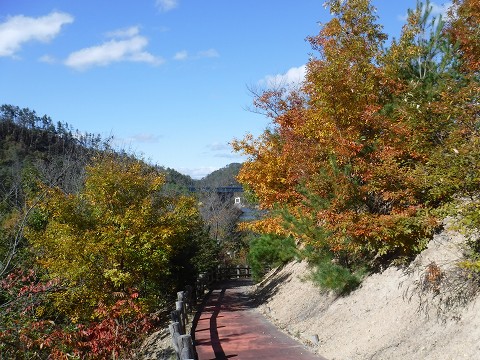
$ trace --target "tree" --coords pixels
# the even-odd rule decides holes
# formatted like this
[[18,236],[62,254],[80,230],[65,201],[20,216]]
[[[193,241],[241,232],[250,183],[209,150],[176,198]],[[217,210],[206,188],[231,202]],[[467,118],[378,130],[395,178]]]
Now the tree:
[[240,172],[239,179],[255,192],[262,206],[267,209],[284,208],[281,212],[271,211],[270,217],[250,226],[264,233],[291,234],[307,245],[333,254],[343,265],[348,266],[358,260],[410,255],[423,247],[437,224],[429,209],[448,200],[448,196],[434,199],[430,191],[432,183],[426,179],[430,173],[429,162],[440,149],[444,149],[450,136],[458,127],[458,120],[448,115],[452,108],[447,101],[455,91],[463,87],[461,82],[451,88],[457,78],[456,61],[451,44],[443,36],[444,22],[438,21],[431,23],[429,4],[411,11],[399,41],[394,41],[389,49],[385,49],[386,35],[382,33],[373,8],[368,0],[327,1],[334,18],[325,24],[318,35],[308,39],[319,55],[307,63],[307,76],[301,93],[272,90],[261,95],[254,101],[272,117],[274,126],[257,139],[247,136],[244,140],[234,142],[234,148],[250,156]]
[[221,194],[217,193],[216,189],[202,191],[199,195],[200,205],[200,212],[208,229],[211,238],[218,242],[227,240],[233,233],[238,219],[242,212],[233,205],[233,198],[229,199],[227,195],[227,199],[222,198]]
[[118,295],[138,291],[139,299],[150,310],[162,300],[161,294],[169,293],[175,289],[172,273],[174,266],[176,271],[191,267],[187,258],[185,264],[172,264],[173,258],[187,248],[197,246],[196,238],[202,231],[202,224],[193,198],[182,196],[177,198],[165,196],[160,192],[165,178],[139,160],[115,157],[114,153],[96,158],[93,165],[87,167],[84,190],[77,194],[66,194],[58,188],[46,188],[47,196],[38,208],[26,235],[40,264],[45,268],[50,279],[60,279],[65,286],[64,290],[53,294],[58,311],[74,321],[90,319],[94,308],[101,303],[112,305]]
[[480,67],[480,29],[478,25],[480,18],[480,2],[476,0],[455,0],[449,14],[450,20],[445,30],[445,35],[449,36],[454,46],[453,50],[458,60],[455,68],[456,76],[448,80],[441,94],[440,108],[444,110],[456,125],[445,140],[445,147],[435,153],[428,167],[429,174],[428,179],[432,185],[429,189],[429,193],[436,198],[447,195],[451,198],[452,205],[447,207],[449,213],[458,218],[459,225],[470,237],[467,243],[470,247],[467,260],[460,264],[467,272],[469,279],[474,279],[478,282],[480,275],[480,242],[477,235],[480,227],[480,206],[478,195],[480,180],[480,81],[479,71]]
[[171,188],[166,189],[163,173],[172,171],[150,166],[128,154],[109,152],[108,142],[89,134],[72,134],[71,126],[60,124],[56,129],[48,117],[39,117],[31,110],[4,105],[0,111],[0,354],[9,358],[84,358],[131,357],[129,352],[151,328],[164,301],[193,279],[199,271],[207,271],[218,262],[217,246],[207,235],[197,209],[197,201],[187,194],[186,186],[191,179],[185,178],[185,186],[179,187],[176,174],[167,179]]
[[[41,181],[52,186],[57,186],[67,192],[72,193],[78,190],[83,180],[85,164],[93,153],[107,146],[107,142],[103,142],[100,137],[89,134],[84,134],[82,143],[78,142],[71,135],[68,141],[69,145],[65,146],[65,141],[55,131],[50,118],[46,116],[38,117],[34,111],[9,105],[1,105],[0,110],[0,226],[2,230],[0,234],[0,278],[7,274],[20,263],[26,246],[26,242],[23,237],[23,231],[26,221],[36,202],[34,198],[44,196],[40,193],[34,194],[37,189],[37,182]],[[26,199],[30,196],[31,201],[28,205]],[[93,142],[87,139],[96,139]]]
[[447,30],[452,39],[453,42],[458,44],[459,57],[461,58],[464,69],[468,69],[468,71],[478,72],[480,69],[480,32],[478,24],[480,23],[480,0],[454,0],[449,14],[451,19]]

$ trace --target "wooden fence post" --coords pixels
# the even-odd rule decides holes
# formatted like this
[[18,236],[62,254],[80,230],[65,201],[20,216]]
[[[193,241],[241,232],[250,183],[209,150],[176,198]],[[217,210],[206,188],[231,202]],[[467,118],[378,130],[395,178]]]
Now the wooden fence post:
[[186,326],[186,315],[185,311],[184,302],[182,301],[177,301],[176,304],[176,310],[179,314],[180,318],[180,324],[182,328],[183,332],[183,334],[185,334]]
[[242,267],[238,265],[234,267],[219,267],[208,272],[199,274],[195,286],[186,286],[185,291],[177,292],[176,310],[171,311],[171,315],[172,322],[169,327],[172,338],[172,343],[176,353],[178,360],[195,359],[195,351],[191,335],[186,335],[186,325],[188,321],[187,311],[191,313],[193,308],[198,300],[204,297],[206,288],[211,289],[215,281],[233,279],[248,278],[251,274],[251,267]]
[[192,313],[192,309],[196,306],[195,298],[195,294],[193,292],[193,288],[190,284],[186,286],[185,295],[188,313]]
[[181,314],[179,310],[173,310],[171,313],[171,319],[173,323],[178,323],[180,327],[180,333],[181,335],[185,334],[184,328],[182,325],[182,323]]
[[183,313],[185,321],[185,324],[188,323],[187,310],[187,309],[189,306],[189,302],[186,295],[187,295],[187,292],[185,291],[179,291],[181,292],[177,292],[177,300],[183,302]]
[[194,359],[195,356],[193,346],[191,335],[181,335],[179,339],[179,349],[180,359]]
[[195,287],[190,286],[186,286],[185,291],[181,291],[177,292],[177,297],[178,301],[175,302],[175,310],[171,311],[170,315],[172,323],[169,326],[173,347],[175,351],[177,360],[195,360],[195,349],[191,335],[186,335],[186,326],[189,320],[187,314],[187,310],[191,313],[194,304],[196,304],[196,300],[194,296],[204,296],[205,291],[204,291],[206,284],[210,285],[215,275],[212,272],[199,274]]
[[179,342],[180,336],[182,336],[180,329],[180,325],[178,322],[174,322],[169,325],[169,329],[171,336],[172,342],[175,352],[177,356],[177,360],[180,360],[180,351]]
[[201,299],[203,297],[205,292],[205,288],[206,274],[204,273],[200,273],[198,277],[197,288],[197,297],[198,295]]
[[208,271],[208,276],[207,285],[209,290],[211,287],[211,285],[214,281],[215,272],[214,274],[211,270],[209,273]]

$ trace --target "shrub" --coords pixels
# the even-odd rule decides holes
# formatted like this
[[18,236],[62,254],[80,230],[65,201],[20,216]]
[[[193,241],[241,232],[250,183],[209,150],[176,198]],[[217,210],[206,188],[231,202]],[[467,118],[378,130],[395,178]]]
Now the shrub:
[[0,359],[101,359],[125,357],[130,359],[134,348],[140,344],[144,337],[153,327],[158,319],[155,315],[145,313],[137,292],[133,288],[129,293],[117,294],[118,299],[113,305],[98,304],[93,312],[94,316],[90,321],[83,323],[74,323],[59,315],[55,309],[51,300],[52,294],[60,290],[63,285],[57,281],[42,281],[37,273],[32,269],[27,270],[17,269],[0,282],[0,295],[3,300],[0,309]]
[[312,281],[323,289],[332,290],[338,294],[343,295],[349,293],[360,285],[365,269],[362,268],[355,272],[341,265],[328,256],[318,257],[316,262],[312,263],[314,270],[312,274]]
[[293,259],[297,252],[295,242],[292,237],[283,237],[271,234],[262,235],[252,239],[250,242],[250,248],[248,257],[249,263],[252,269],[252,276],[255,281],[259,281],[268,267],[274,267],[279,266]]

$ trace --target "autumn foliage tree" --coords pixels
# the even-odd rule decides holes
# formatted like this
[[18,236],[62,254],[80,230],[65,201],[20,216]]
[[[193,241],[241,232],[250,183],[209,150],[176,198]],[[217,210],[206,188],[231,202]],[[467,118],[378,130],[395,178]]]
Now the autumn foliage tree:
[[147,332],[151,330],[165,304],[180,288],[192,282],[198,271],[205,271],[216,262],[216,243],[208,238],[194,197],[175,194],[163,191],[165,176],[155,168],[135,158],[103,151],[85,168],[85,180],[79,192],[69,193],[58,187],[40,183],[31,198],[35,200],[34,209],[28,216],[27,227],[24,232],[30,256],[12,272],[0,282],[1,315],[0,328],[0,357],[17,358],[35,357],[56,359],[77,358],[97,359],[131,357],[133,349]]
[[458,50],[461,60],[463,69],[469,71],[478,73],[480,66],[480,31],[478,25],[480,21],[480,1],[476,0],[454,0],[449,14],[450,18],[450,23],[447,29],[448,33],[451,37],[453,42],[458,43]]
[[[258,232],[291,235],[300,240],[302,245],[330,254],[348,268],[359,262],[410,255],[423,248],[438,223],[431,210],[451,200],[460,186],[459,179],[465,172],[465,163],[450,171],[448,165],[475,137],[472,132],[478,121],[478,76],[465,75],[465,66],[475,64],[473,48],[478,40],[478,26],[473,25],[475,1],[457,1],[458,10],[449,27],[440,19],[432,22],[429,2],[410,11],[400,38],[386,47],[386,37],[377,21],[374,9],[368,0],[331,0],[326,2],[334,18],[324,25],[318,35],[307,38],[318,55],[308,61],[306,78],[301,91],[267,90],[255,99],[255,104],[271,117],[274,126],[255,139],[251,136],[233,142],[234,149],[249,156],[239,175],[240,181],[253,190],[264,208],[271,210],[268,217],[247,226]],[[461,40],[459,49],[450,34]],[[475,166],[467,171],[478,174]],[[468,12],[468,20],[465,24],[462,20]]]
[[159,306],[164,294],[175,289],[171,272],[175,266],[191,267],[186,258],[186,264],[172,264],[172,260],[187,247],[195,247],[202,232],[202,225],[194,198],[185,196],[171,197],[161,194],[164,177],[140,161],[132,159],[122,159],[107,155],[95,160],[94,164],[87,167],[85,185],[79,194],[66,194],[57,188],[48,188],[44,201],[39,205],[26,236],[31,244],[40,264],[46,269],[49,278],[62,280],[66,290],[57,292],[54,296],[57,309],[74,321],[85,320],[92,316],[92,311],[99,303],[112,304],[117,298],[137,292],[139,300],[150,310],[155,306]]

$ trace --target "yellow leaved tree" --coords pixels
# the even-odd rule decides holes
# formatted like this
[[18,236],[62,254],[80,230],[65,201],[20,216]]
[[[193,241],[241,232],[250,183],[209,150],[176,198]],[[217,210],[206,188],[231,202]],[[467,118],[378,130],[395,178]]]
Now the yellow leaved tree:
[[161,192],[165,177],[141,161],[114,155],[103,155],[87,167],[84,188],[77,194],[67,194],[57,188],[46,188],[46,197],[39,206],[26,235],[40,264],[45,268],[49,278],[60,280],[63,286],[52,295],[56,309],[75,322],[93,316],[92,310],[100,304],[111,305],[121,297],[136,296],[145,309],[151,310],[165,299],[165,295],[175,290],[179,273],[192,274],[194,268],[190,262],[198,253],[205,238],[195,199],[187,196],[169,196]]

